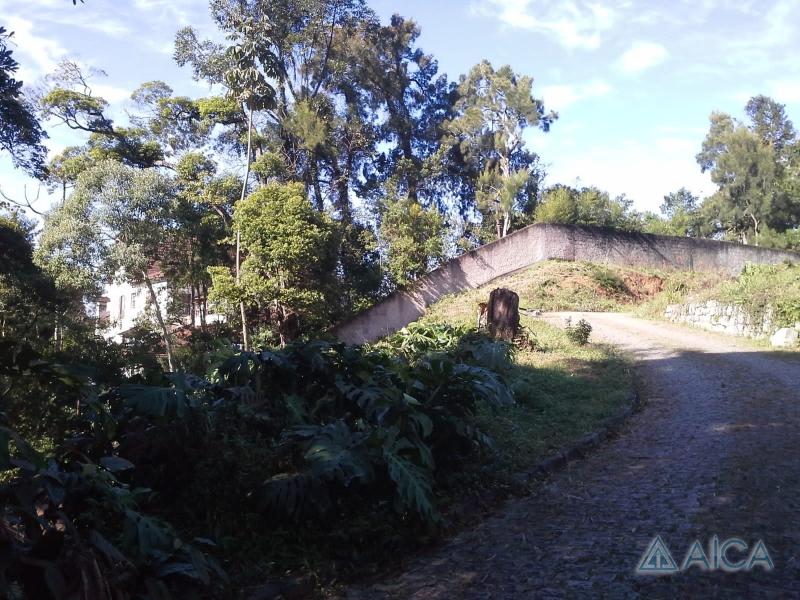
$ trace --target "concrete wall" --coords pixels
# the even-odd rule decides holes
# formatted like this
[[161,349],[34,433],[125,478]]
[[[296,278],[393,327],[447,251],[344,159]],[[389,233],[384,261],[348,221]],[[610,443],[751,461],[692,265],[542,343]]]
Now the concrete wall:
[[725,242],[623,232],[601,228],[547,224],[535,224],[515,232],[504,238],[452,259],[422,278],[409,290],[394,293],[385,300],[335,328],[334,332],[343,342],[358,343],[374,340],[394,332],[423,315],[427,306],[446,295],[478,287],[500,277],[544,260],[559,259],[659,268],[720,272],[736,276],[746,263],[767,264],[785,261],[800,262],[799,254]]

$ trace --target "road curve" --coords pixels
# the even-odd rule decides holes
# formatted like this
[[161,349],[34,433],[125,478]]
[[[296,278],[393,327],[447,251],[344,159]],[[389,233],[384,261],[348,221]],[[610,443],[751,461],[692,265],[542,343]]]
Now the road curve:
[[[616,344],[634,357],[645,407],[630,420],[620,435],[552,477],[533,495],[510,502],[479,526],[414,559],[402,575],[383,583],[349,590],[350,600],[398,598],[415,600],[561,598],[800,598],[800,356],[759,350],[733,338],[613,313],[571,313],[574,319],[585,317],[594,328],[592,340]],[[716,534],[720,542],[737,537],[749,546],[740,555],[735,548],[727,553],[730,563],[746,557],[760,538],[775,565],[771,572],[761,568],[762,560],[750,571],[701,570],[698,566],[664,575],[638,575],[636,568],[655,535],[661,537],[679,568],[692,543],[698,539],[713,567],[709,546]],[[544,316],[559,323],[567,313]]]

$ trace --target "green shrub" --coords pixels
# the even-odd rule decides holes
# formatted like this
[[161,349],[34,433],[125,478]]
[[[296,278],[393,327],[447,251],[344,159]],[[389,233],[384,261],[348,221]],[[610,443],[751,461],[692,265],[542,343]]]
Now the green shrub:
[[[19,574],[45,538],[57,537],[60,549],[34,569],[36,581],[52,581],[93,598],[107,585],[117,596],[202,597],[219,593],[223,575],[211,556],[210,537],[233,565],[244,559],[252,577],[255,562],[299,560],[301,538],[333,546],[335,536],[348,535],[378,521],[397,536],[435,530],[441,521],[438,498],[457,472],[493,444],[476,417],[514,403],[506,375],[512,367],[512,347],[473,332],[438,325],[423,329],[414,327],[386,343],[367,348],[320,341],[290,344],[280,350],[214,355],[219,362],[207,379],[189,374],[152,372],[147,380],[139,376],[104,385],[79,368],[50,362],[29,349],[7,349],[8,360],[0,365],[0,377],[14,384],[9,390],[23,389],[26,378],[49,382],[61,408],[58,427],[51,432],[52,450],[44,456],[8,427],[0,427],[0,507],[4,524],[15,532],[18,542],[0,561],[0,580],[12,586],[29,586]],[[33,516],[40,506],[47,506],[40,519]],[[70,521],[66,530],[59,528],[64,516]],[[289,532],[296,540],[281,540]]]
[[623,296],[630,293],[626,285],[618,275],[607,268],[599,265],[592,264],[590,267],[590,273],[591,277],[597,285],[608,293]]
[[567,337],[575,344],[582,346],[587,344],[593,327],[584,319],[581,319],[574,325],[569,321],[565,330]]

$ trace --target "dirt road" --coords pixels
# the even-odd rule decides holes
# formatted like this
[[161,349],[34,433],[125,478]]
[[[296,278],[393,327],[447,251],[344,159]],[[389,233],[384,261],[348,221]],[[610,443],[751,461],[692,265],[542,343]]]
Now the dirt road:
[[[800,598],[800,357],[756,350],[735,339],[619,314],[573,313],[575,319],[583,316],[595,327],[591,340],[614,343],[635,357],[645,408],[631,419],[621,434],[588,456],[554,475],[534,495],[510,502],[477,528],[467,531],[430,553],[414,559],[405,573],[389,582],[349,591],[349,599],[407,598],[420,600],[558,598]],[[699,540],[710,567],[714,567],[713,536],[722,542],[738,537],[747,549],[735,544],[724,554],[732,565],[746,559],[761,539],[775,567],[767,572],[758,552],[752,569],[732,572],[695,566],[680,570],[693,541]],[[655,536],[660,536],[679,570],[657,575],[637,573],[637,567]],[[668,559],[648,563],[670,572]],[[565,315],[545,315],[559,324]]]

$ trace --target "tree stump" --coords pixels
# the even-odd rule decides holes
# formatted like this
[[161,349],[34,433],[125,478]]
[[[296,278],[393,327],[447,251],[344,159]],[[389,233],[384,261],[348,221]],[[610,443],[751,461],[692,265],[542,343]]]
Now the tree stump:
[[520,320],[519,309],[519,296],[513,291],[503,288],[496,288],[490,294],[487,310],[487,324],[490,335],[494,338],[512,342],[518,333]]

